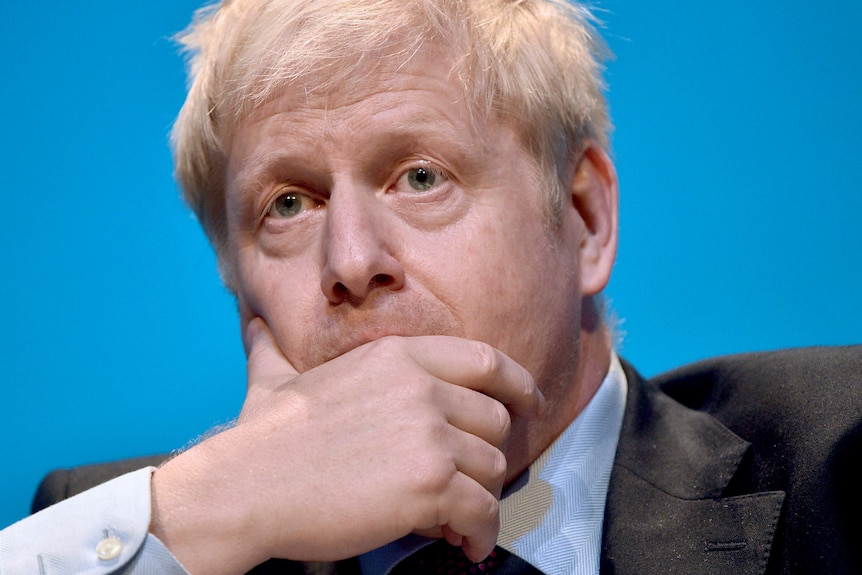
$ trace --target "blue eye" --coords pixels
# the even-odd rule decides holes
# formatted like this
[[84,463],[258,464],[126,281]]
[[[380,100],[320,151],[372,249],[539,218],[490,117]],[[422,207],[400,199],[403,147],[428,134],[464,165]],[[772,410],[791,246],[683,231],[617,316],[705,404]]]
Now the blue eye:
[[407,172],[407,179],[409,186],[418,191],[428,191],[435,186],[437,179],[437,174],[432,170],[420,167],[418,168],[414,168]]
[[272,208],[279,216],[286,217],[291,217],[297,215],[302,209],[302,199],[300,195],[295,193],[287,193],[276,198]]

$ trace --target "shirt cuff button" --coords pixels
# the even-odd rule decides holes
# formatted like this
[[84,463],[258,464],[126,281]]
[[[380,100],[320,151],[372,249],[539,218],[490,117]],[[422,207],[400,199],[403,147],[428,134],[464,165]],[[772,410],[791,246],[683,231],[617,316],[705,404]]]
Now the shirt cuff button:
[[112,536],[103,538],[96,546],[96,553],[99,560],[104,561],[109,561],[118,557],[122,550],[123,546],[122,542],[119,538]]

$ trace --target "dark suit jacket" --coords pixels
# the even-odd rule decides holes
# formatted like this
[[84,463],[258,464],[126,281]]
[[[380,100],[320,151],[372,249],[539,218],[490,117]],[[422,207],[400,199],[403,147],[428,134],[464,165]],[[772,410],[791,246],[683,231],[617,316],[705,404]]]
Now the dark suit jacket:
[[[862,573],[862,475],[858,463],[862,458],[862,346],[839,348],[816,348],[740,355],[705,361],[644,381],[630,365],[624,364],[629,383],[626,411],[611,478],[605,515],[601,568],[605,574],[841,574]],[[34,499],[34,511],[121,473],[162,460],[156,457],[52,472],[44,481]],[[359,573],[355,559],[333,564],[305,564],[273,560],[257,568],[254,573]]]

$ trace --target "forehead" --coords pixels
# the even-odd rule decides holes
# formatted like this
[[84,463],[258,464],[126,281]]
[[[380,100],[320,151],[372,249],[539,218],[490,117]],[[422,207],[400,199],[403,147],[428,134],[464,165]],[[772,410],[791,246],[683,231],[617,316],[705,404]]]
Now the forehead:
[[301,104],[303,99],[310,104],[317,102],[335,106],[353,103],[385,91],[408,91],[418,88],[433,88],[441,98],[450,99],[451,103],[466,102],[466,89],[464,83],[454,69],[455,59],[448,49],[438,42],[428,41],[410,50],[396,47],[361,57],[349,56],[342,60],[340,74],[313,74],[299,82],[283,87],[281,94],[290,93],[298,97],[296,102]]
[[[446,139],[453,145],[469,141],[471,146],[484,146],[491,143],[483,140],[484,129],[489,119],[483,114],[477,114],[467,99],[464,84],[453,71],[453,59],[446,49],[433,43],[427,43],[419,49],[405,56],[382,58],[374,62],[363,61],[352,63],[351,81],[333,85],[314,76],[280,87],[275,96],[239,121],[226,146],[230,171],[254,169],[254,164],[275,152],[274,147],[300,145],[311,148],[340,142],[344,147],[360,138],[368,142],[377,132],[383,137]],[[278,140],[277,146],[268,145],[274,138]]]

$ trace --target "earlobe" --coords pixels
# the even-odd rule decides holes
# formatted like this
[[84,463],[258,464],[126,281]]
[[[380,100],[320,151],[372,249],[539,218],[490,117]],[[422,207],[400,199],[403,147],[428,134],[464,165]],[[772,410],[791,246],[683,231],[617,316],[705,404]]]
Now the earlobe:
[[584,296],[596,295],[607,285],[616,256],[618,236],[618,182],[615,168],[607,153],[596,143],[590,142],[576,161],[571,187],[571,196],[572,206],[580,219],[583,227],[578,248],[581,290]]

